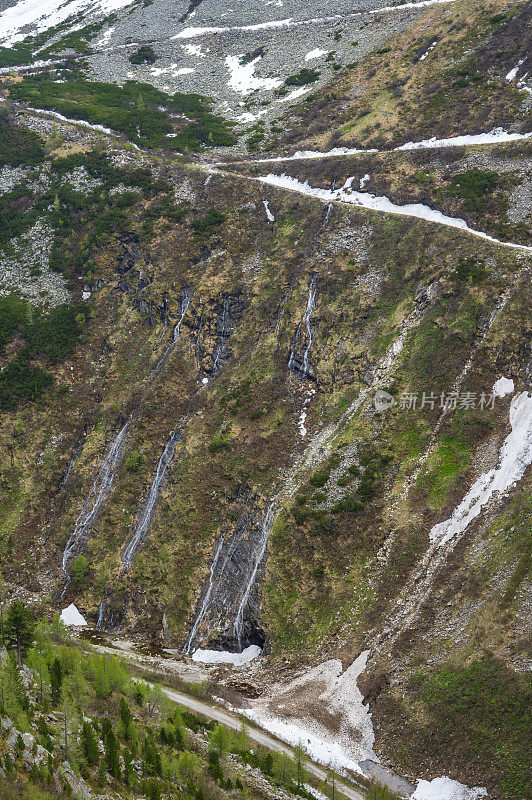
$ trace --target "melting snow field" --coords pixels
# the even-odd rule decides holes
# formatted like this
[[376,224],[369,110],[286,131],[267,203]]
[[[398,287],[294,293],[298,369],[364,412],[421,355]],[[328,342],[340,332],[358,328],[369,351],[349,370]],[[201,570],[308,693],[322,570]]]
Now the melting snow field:
[[420,780],[414,793],[410,800],[477,800],[488,795],[485,788],[476,787],[471,789],[464,785],[445,776],[431,780],[433,781]]
[[[363,697],[357,686],[357,679],[365,668],[369,651],[363,651],[345,672],[340,661],[333,659],[306,671],[288,684],[274,689],[269,699],[253,701],[251,708],[240,710],[244,715],[292,746],[301,746],[313,760],[324,765],[330,765],[342,773],[351,770],[361,773],[359,762],[369,759],[379,761],[373,750],[374,736],[370,713],[363,703]],[[326,714],[341,718],[340,729],[332,732],[316,721],[314,713],[317,709],[323,709]]]
[[132,4],[133,0],[69,0],[65,3],[60,3],[55,0],[19,0],[19,2],[0,13],[0,42],[7,46],[11,46],[15,43],[23,40],[27,34],[20,32],[29,25],[33,31],[42,32],[63,22],[73,15],[93,13],[102,13],[106,14]]
[[416,2],[404,3],[400,5],[386,6],[366,11],[359,11],[341,15],[337,14],[330,16],[298,20],[292,18],[288,18],[249,25],[222,27],[218,26],[200,27],[187,27],[170,38],[174,39],[185,38],[185,39],[220,33],[268,30],[309,25],[324,24],[348,18],[352,18],[369,14],[373,15],[385,12],[395,12],[407,9],[416,9],[438,4],[455,2],[455,0],[422,0],[422,2]]
[[242,666],[250,662],[259,656],[262,652],[261,648],[256,645],[251,645],[239,653],[234,653],[226,651],[208,650],[197,649],[192,656],[192,661],[208,664],[230,664],[234,666]]
[[282,80],[277,78],[259,78],[254,75],[255,66],[261,57],[259,56],[247,63],[241,64],[241,56],[227,56],[225,62],[230,74],[228,86],[236,92],[246,95],[257,89],[264,89],[269,90],[277,88],[282,85]]
[[501,241],[482,232],[473,229],[468,226],[465,220],[448,216],[437,210],[420,203],[416,203],[401,205],[394,203],[384,196],[379,197],[370,193],[353,191],[352,187],[353,177],[347,179],[343,187],[335,190],[312,187],[307,181],[303,182],[285,174],[277,175],[271,174],[257,178],[260,182],[301,193],[328,202],[339,201],[381,212],[413,217],[462,230],[478,237],[502,246],[527,252],[532,252],[532,247]]
[[67,607],[61,612],[60,619],[65,625],[70,626],[86,626],[87,624],[86,620],[80,613],[75,605],[73,603]]
[[[504,492],[522,478],[527,468],[532,462],[532,397],[525,391],[513,398],[510,408],[510,423],[512,430],[506,438],[500,450],[498,466],[478,478],[449,518],[433,527],[430,532],[430,539],[441,546],[458,534],[463,532],[478,515],[494,494]],[[500,398],[513,391],[513,381],[502,377],[494,386],[494,393]]]

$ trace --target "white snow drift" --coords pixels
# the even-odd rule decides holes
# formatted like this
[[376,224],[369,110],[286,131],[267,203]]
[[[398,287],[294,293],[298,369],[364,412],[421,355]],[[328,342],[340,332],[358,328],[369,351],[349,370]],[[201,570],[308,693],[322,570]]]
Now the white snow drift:
[[451,779],[445,776],[431,780],[433,781],[420,780],[414,793],[410,800],[476,800],[487,796],[487,790],[481,787],[469,788],[465,785]]
[[192,661],[208,664],[230,664],[234,666],[242,666],[250,662],[259,656],[262,651],[260,647],[256,645],[251,645],[239,653],[234,653],[226,651],[208,650],[199,649],[194,652],[192,656]]
[[353,177],[347,179],[343,187],[335,190],[313,187],[307,182],[302,182],[295,178],[285,174],[279,175],[270,174],[256,179],[261,182],[317,198],[326,202],[338,201],[370,209],[375,211],[413,217],[465,231],[478,237],[502,246],[527,252],[532,252],[532,247],[501,241],[482,232],[473,229],[468,226],[465,220],[448,216],[437,210],[420,203],[416,203],[401,205],[394,203],[384,196],[376,196],[370,193],[353,191],[352,187]]
[[[498,466],[478,478],[448,519],[435,525],[430,532],[430,540],[442,546],[458,534],[462,533],[481,512],[483,508],[495,494],[501,494],[517,483],[523,476],[527,468],[532,462],[532,396],[524,391],[512,399],[510,407],[510,424],[512,429],[506,438],[500,450]],[[503,396],[509,392],[509,384],[514,382],[503,378],[495,384],[494,391],[500,392],[497,396]]]
[[386,12],[394,12],[425,7],[437,4],[455,2],[455,0],[424,0],[420,2],[413,2],[392,6],[385,6],[380,8],[354,12],[342,15],[338,14],[329,16],[298,20],[291,18],[241,26],[230,26],[188,27],[171,37],[172,39],[193,38],[208,35],[232,32],[241,32],[267,30],[301,26],[323,24],[355,17]]
[[[314,761],[326,765],[330,765],[344,774],[348,769],[360,772],[359,762],[368,759],[379,761],[373,750],[374,736],[370,713],[363,703],[363,697],[357,686],[357,679],[365,668],[369,652],[364,650],[345,672],[340,660],[332,659],[306,671],[288,684],[274,687],[270,697],[252,702],[252,707],[242,710],[243,714],[284,741],[294,746],[300,745]],[[330,714],[341,719],[339,730],[332,732],[313,718],[312,711],[319,704]],[[284,706],[289,704],[296,693],[298,698],[297,717],[283,713]],[[308,717],[305,708],[305,694],[309,708]]]
[[132,4],[133,0],[68,0],[64,3],[60,3],[55,0],[19,0],[19,2],[0,13],[0,42],[5,45],[10,46],[22,40],[29,34],[21,32],[27,27],[31,33],[42,32],[65,21],[71,16],[79,14],[102,13],[106,14]]
[[241,56],[227,56],[225,62],[230,74],[228,85],[233,90],[243,95],[250,94],[253,90],[264,89],[269,90],[277,88],[282,85],[282,80],[277,78],[259,78],[254,75],[255,67],[261,57],[259,56],[247,63],[241,64]]
[[60,618],[63,623],[68,626],[74,626],[78,627],[88,625],[85,619],[78,610],[76,606],[72,603],[61,612]]

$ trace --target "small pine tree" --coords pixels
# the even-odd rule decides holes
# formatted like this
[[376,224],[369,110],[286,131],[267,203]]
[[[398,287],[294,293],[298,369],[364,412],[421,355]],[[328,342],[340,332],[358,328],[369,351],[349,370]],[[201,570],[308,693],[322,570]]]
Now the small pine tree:
[[122,727],[123,735],[125,739],[131,738],[132,719],[132,715],[126,700],[122,695],[119,702],[119,710]]
[[84,720],[82,730],[82,745],[83,753],[87,761],[90,766],[96,765],[99,761],[99,750],[97,741],[93,727],[89,722],[85,721]]
[[133,756],[131,752],[126,749],[124,753],[124,780],[127,785],[131,787],[135,784],[135,773],[132,764]]
[[119,752],[120,748],[118,740],[112,728],[110,721],[107,718],[103,723],[108,723],[105,727],[104,741],[105,753],[105,759],[108,772],[114,777],[118,779],[120,776],[120,763]]
[[23,601],[15,600],[11,603],[8,611],[5,628],[6,648],[16,651],[18,667],[22,667],[22,661],[34,640],[34,633],[35,625],[31,611],[26,606]]
[[106,763],[103,758],[100,762],[97,777],[97,782],[100,787],[104,787],[107,782],[106,773]]
[[61,698],[61,692],[63,680],[63,668],[60,660],[56,657],[53,662],[50,669],[51,702],[53,706],[57,706]]

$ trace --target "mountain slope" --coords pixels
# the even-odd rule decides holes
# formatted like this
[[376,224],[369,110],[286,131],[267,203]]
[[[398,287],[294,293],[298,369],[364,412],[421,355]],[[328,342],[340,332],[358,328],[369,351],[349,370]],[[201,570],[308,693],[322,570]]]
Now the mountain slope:
[[[381,10],[378,4],[282,9],[282,28],[267,5],[231,13],[206,2],[182,9],[161,1],[112,7],[84,4],[76,18],[38,22],[23,42],[7,37],[3,52],[0,199],[7,222],[0,255],[1,332],[2,572],[11,594],[52,611],[74,602],[99,630],[130,634],[182,650],[263,648],[263,656],[247,669],[248,691],[228,698],[283,723],[318,727],[322,738],[341,736],[346,754],[357,753],[357,734],[309,675],[328,661],[345,671],[369,649],[364,669],[344,682],[359,689],[373,716],[374,754],[408,778],[445,775],[503,798],[526,797],[525,714],[532,412],[530,405],[530,91],[525,83],[529,7],[521,3],[432,3]],[[308,677],[309,686],[287,702],[295,675]],[[23,18],[14,4],[2,12],[5,20]],[[345,66],[352,49],[358,64]]]

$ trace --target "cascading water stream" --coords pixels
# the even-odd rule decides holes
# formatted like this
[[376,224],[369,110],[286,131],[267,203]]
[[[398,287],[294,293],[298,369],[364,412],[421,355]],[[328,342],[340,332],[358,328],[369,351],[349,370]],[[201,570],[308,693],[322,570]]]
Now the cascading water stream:
[[[312,275],[308,288],[307,302],[305,312],[302,320],[297,327],[295,335],[292,341],[288,363],[288,369],[291,377],[293,371],[296,370],[304,377],[308,376],[309,366],[309,356],[313,338],[312,328],[310,322],[311,315],[315,307],[317,291],[317,284],[316,277]],[[296,354],[296,344],[300,339],[302,326],[304,324],[307,332],[307,342],[302,359],[298,358]]]
[[158,462],[155,474],[153,478],[134,530],[122,553],[121,558],[125,569],[128,569],[139,546],[149,531],[154,511],[164,480],[166,472],[174,457],[176,446],[181,436],[181,430],[177,429],[172,434],[166,444]]
[[310,323],[310,318],[315,305],[315,300],[317,291],[316,280],[313,276],[309,284],[307,305],[303,321],[306,327],[308,339],[303,358],[303,374],[307,376],[309,363],[308,358],[313,339],[312,330]]
[[220,360],[225,352],[226,344],[226,340],[228,336],[227,325],[229,304],[227,298],[223,302],[223,308],[219,334],[212,369],[212,376],[214,377],[217,373],[219,369]]
[[180,296],[179,317],[177,322],[174,327],[171,341],[150,372],[145,379],[146,382],[156,375],[162,368],[168,359],[174,348],[180,334],[181,325],[191,303],[192,295],[189,289],[183,289]]
[[190,305],[192,296],[191,292],[187,289],[182,291],[180,303],[180,316],[174,328],[173,335],[173,345],[178,341],[180,333],[181,325]]
[[248,581],[241,601],[236,616],[233,627],[234,633],[237,639],[238,649],[240,653],[242,650],[242,637],[244,626],[244,613],[248,603],[250,594],[256,578],[258,570],[265,553],[267,544],[275,519],[275,500],[272,500],[268,507],[262,524],[261,533],[261,537],[257,554],[251,574]]
[[[211,609],[216,594],[221,593],[226,586],[224,580],[229,566],[233,561],[239,547],[245,539],[254,515],[250,509],[253,493],[249,492],[246,496],[233,535],[229,541],[222,536],[210,569],[209,580],[202,604],[193,624],[183,651],[186,654],[190,654],[199,631],[204,620]],[[228,544],[227,550],[224,554],[224,546]]]
[[79,553],[87,542],[88,534],[113,486],[116,470],[122,459],[124,452],[127,433],[130,423],[129,419],[119,431],[113,440],[105,458],[94,481],[91,489],[83,504],[81,511],[76,521],[73,532],[63,552],[62,561],[62,570],[67,577],[67,581],[61,596],[63,596],[70,582],[70,577],[67,571],[68,563],[72,555]]
[[102,626],[106,607],[106,596],[100,603],[98,607],[98,614],[96,626],[96,629],[100,630]]
[[214,578],[216,569],[224,543],[224,537],[222,535],[210,568],[209,581],[206,593],[198,615],[191,629],[184,648],[184,653],[190,655],[196,635],[202,622],[205,617],[209,604],[214,584]]

